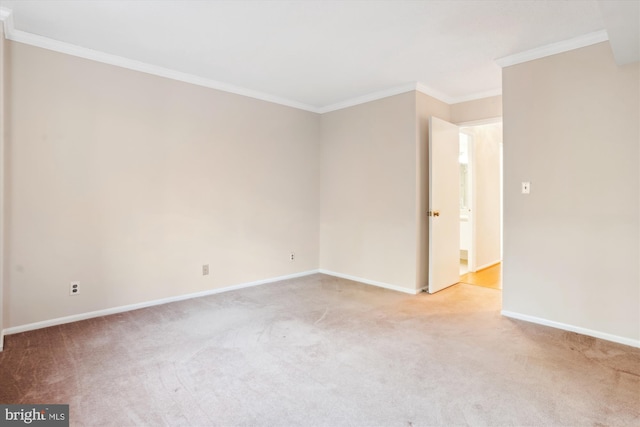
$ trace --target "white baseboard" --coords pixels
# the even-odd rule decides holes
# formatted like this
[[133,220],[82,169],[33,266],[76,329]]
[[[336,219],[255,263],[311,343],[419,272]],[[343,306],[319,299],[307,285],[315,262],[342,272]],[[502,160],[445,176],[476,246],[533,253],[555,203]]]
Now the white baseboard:
[[421,290],[413,290],[395,285],[390,284],[358,277],[340,273],[335,272],[323,269],[319,269],[319,273],[346,279],[363,283],[396,291],[410,294],[415,295],[421,292]]
[[312,270],[303,272],[256,281],[215,289],[198,292],[133,304],[89,312],[57,318],[23,325],[7,328],[0,332],[0,336],[13,334],[54,326],[92,318],[125,312],[158,305],[211,295],[252,287],[284,280],[302,277],[318,273],[320,270]]
[[500,260],[496,260],[496,261],[485,264],[480,266],[476,266],[476,268],[474,272],[477,272],[484,269],[491,267],[500,263],[502,261]]
[[519,313],[503,310],[500,312],[503,316],[551,327],[597,338],[638,348],[640,348],[640,340],[623,337],[598,331],[562,323]]

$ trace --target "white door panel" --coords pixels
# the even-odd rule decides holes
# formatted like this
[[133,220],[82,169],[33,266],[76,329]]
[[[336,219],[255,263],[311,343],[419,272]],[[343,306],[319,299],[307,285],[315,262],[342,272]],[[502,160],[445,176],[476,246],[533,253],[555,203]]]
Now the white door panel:
[[460,276],[459,264],[460,252],[460,203],[459,199],[460,183],[459,160],[459,130],[457,126],[435,117],[430,117],[429,124],[429,247],[428,293],[433,293],[459,282]]

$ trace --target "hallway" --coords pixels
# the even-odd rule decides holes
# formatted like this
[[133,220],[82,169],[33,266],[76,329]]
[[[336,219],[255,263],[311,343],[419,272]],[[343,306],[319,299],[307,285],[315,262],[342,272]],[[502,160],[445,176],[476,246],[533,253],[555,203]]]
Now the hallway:
[[460,282],[479,286],[501,290],[502,288],[502,263],[498,263],[494,265],[474,273],[471,272],[460,276]]

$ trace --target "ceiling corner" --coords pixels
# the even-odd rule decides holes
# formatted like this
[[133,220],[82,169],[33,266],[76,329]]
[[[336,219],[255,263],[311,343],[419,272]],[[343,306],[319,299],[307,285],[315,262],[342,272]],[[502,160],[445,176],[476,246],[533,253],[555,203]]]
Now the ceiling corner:
[[550,44],[497,59],[494,61],[502,68],[503,68],[561,53],[603,42],[608,40],[608,35],[606,30],[600,30],[566,40]]
[[415,86],[415,90],[419,92],[432,97],[447,104],[451,104],[455,103],[454,98],[425,84],[421,82],[416,82]]

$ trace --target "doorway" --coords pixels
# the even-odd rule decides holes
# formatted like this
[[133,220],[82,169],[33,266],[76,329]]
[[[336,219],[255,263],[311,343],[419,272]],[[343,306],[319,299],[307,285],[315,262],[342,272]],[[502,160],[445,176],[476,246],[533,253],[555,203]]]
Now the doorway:
[[460,282],[501,289],[502,231],[502,120],[496,120],[489,123],[466,125],[460,126],[460,153],[459,157],[460,181]]

